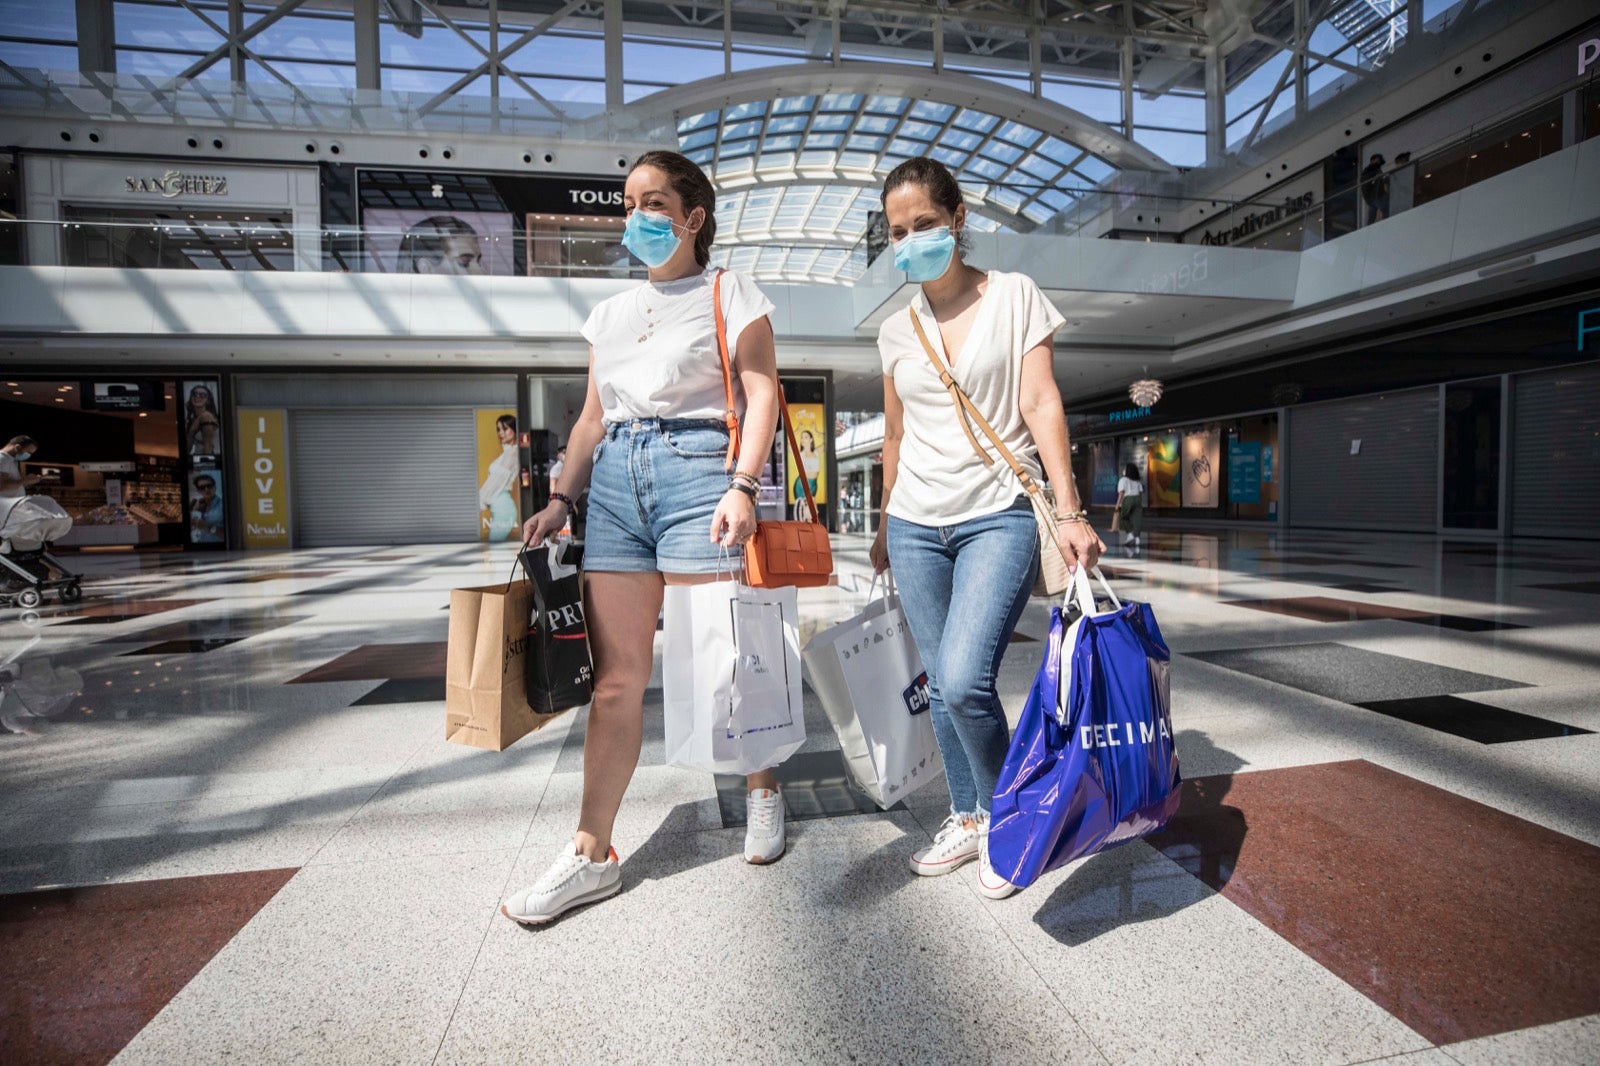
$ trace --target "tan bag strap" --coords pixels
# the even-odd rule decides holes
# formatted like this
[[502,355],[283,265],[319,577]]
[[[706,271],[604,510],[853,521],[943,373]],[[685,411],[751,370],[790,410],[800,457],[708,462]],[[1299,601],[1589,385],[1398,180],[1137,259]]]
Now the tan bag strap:
[[[742,431],[734,406],[731,367],[725,320],[720,297],[720,285],[725,270],[719,269],[714,280],[714,313],[718,345],[724,378],[727,407],[725,418],[730,434],[730,445],[727,463],[730,470],[739,457]],[[810,487],[809,478],[805,476],[804,466],[780,380],[776,382],[783,426],[789,449],[800,472],[800,478],[813,523],[821,524],[819,510]]]
[[993,465],[993,458],[979,445],[968,423],[969,419],[976,422],[1017,476],[1023,487],[1032,496],[1042,492],[1036,481],[1009,449],[956,381],[932,346],[914,308],[909,308],[914,328],[926,354],[934,366],[942,384],[947,388],[956,406],[962,427],[975,451],[986,466]]

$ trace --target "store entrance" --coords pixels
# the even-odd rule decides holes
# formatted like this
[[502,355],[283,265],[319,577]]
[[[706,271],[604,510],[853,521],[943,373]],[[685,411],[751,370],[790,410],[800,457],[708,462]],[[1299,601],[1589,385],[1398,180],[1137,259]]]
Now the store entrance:
[[[29,492],[54,498],[74,519],[74,528],[54,545],[59,549],[177,549],[191,545],[224,544],[226,535],[221,475],[212,468],[222,446],[214,383],[121,376],[116,381],[7,378],[0,400],[0,439],[26,434],[38,443],[22,472],[42,478]],[[188,391],[193,391],[198,414],[185,423]]]

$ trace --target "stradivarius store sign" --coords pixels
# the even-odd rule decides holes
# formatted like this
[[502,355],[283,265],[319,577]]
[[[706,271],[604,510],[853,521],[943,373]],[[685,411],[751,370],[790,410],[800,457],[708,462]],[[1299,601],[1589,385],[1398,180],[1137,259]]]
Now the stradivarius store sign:
[[170,169],[159,175],[130,175],[125,178],[125,192],[153,195],[171,199],[181,196],[228,196],[228,180],[227,176],[189,173],[176,169]]

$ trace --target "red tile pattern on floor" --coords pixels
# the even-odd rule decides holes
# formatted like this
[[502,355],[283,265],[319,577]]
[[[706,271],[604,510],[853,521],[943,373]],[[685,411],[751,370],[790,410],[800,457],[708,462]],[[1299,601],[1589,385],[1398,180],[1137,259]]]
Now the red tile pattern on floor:
[[1228,605],[1322,622],[1339,622],[1383,619],[1413,620],[1433,617],[1435,613],[1371,603],[1352,601],[1330,597],[1311,596],[1260,600],[1221,601]]
[[290,683],[432,677],[443,677],[446,672],[446,642],[426,642],[421,643],[371,644],[362,646],[292,679]]
[[1148,839],[1165,854],[1432,1042],[1444,1044],[1600,1013],[1600,848],[1367,762],[1355,761],[1201,778],[1185,782],[1181,808],[1163,832]]
[[110,1061],[295,874],[294,868],[0,895],[0,1059],[10,1063],[96,1065]]

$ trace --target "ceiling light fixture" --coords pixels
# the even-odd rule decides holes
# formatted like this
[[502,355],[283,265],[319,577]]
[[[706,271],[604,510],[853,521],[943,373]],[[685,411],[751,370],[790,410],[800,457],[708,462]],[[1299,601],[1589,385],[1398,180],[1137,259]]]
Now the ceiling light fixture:
[[1163,385],[1159,380],[1147,377],[1129,384],[1128,393],[1131,401],[1138,407],[1150,407],[1159,401],[1163,393]]

